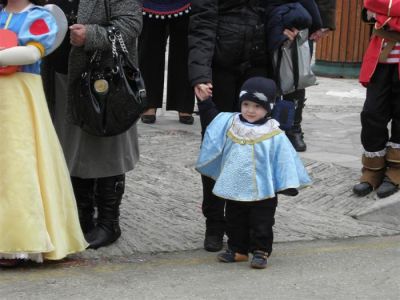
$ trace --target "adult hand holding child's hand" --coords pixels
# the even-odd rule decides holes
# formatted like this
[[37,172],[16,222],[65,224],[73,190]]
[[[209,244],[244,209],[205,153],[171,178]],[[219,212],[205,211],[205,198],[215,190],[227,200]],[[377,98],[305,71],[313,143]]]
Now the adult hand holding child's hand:
[[196,97],[199,101],[203,101],[207,99],[212,96],[212,89],[213,87],[211,83],[200,83],[195,86],[194,89]]

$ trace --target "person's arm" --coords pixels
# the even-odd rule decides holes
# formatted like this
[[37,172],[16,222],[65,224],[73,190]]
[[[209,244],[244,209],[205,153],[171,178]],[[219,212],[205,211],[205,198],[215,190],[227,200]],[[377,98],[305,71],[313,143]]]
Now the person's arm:
[[386,26],[390,28],[390,30],[394,30],[395,31],[400,32],[400,17],[387,17],[387,16],[376,13],[375,15],[374,13],[374,18],[376,21],[376,26],[375,26],[377,29]]
[[213,58],[216,41],[216,36],[218,21],[218,0],[198,0],[192,2],[189,30],[188,43],[189,52],[188,57],[189,81],[193,87],[199,84],[203,84],[212,83],[212,71],[211,67]]
[[400,17],[400,1],[396,0],[364,0],[364,7],[369,10],[373,12],[377,13],[383,16],[392,17]]
[[41,51],[35,46],[30,45],[26,46],[19,46],[5,49],[0,51],[0,66],[10,66],[29,65],[34,63],[38,61],[41,57]]
[[364,2],[364,15],[363,13],[364,19],[371,21],[376,22],[375,27],[378,29],[383,27],[388,26],[391,30],[400,31],[400,1],[380,0],[376,0],[372,1],[366,0]]
[[299,0],[299,2],[306,10],[310,15],[312,19],[312,24],[310,28],[310,32],[314,32],[322,28],[322,20],[320,10],[315,0]]
[[212,121],[219,113],[219,111],[212,100],[211,96],[210,98],[209,98],[205,100],[200,100],[198,99],[197,105],[199,110],[202,132],[204,132],[207,127]]
[[336,24],[336,0],[315,0],[318,6],[320,13],[322,21],[322,28],[328,29],[333,31],[336,27],[335,22]]
[[330,31],[335,30],[336,26],[335,27],[336,17],[336,0],[315,0],[318,6],[320,13],[322,21],[322,28],[314,32],[310,35],[310,39],[316,41],[321,40],[319,39],[323,38],[328,35]]
[[[130,45],[134,44],[141,31],[142,23],[142,8],[140,0],[109,0],[110,16],[110,24],[118,29],[121,33],[126,45]],[[110,44],[106,27],[98,24],[75,24],[70,27],[71,31],[71,44],[78,47],[84,46],[85,51],[104,50],[108,49]]]

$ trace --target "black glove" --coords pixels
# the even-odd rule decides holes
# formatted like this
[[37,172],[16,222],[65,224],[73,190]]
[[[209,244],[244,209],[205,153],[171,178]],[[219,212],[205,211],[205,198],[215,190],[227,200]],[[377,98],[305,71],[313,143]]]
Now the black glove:
[[283,190],[279,192],[278,193],[278,194],[282,194],[288,196],[297,196],[299,192],[298,191],[296,188],[289,188],[284,190]]

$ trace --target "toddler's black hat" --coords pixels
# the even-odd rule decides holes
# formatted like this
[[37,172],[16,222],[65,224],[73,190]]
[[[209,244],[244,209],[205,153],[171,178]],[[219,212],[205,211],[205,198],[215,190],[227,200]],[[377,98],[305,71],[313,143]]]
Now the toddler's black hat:
[[276,85],[274,81],[270,79],[263,77],[251,77],[243,83],[240,91],[239,98],[240,106],[243,100],[247,100],[255,102],[263,107],[270,113],[271,113],[274,104],[276,99]]

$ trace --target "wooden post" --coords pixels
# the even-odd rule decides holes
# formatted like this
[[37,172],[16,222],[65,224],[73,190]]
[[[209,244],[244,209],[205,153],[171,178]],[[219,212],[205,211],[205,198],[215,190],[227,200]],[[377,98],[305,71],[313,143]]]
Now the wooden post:
[[337,0],[336,17],[336,30],[324,38],[317,42],[315,62],[313,69],[316,75],[332,77],[348,77],[353,78],[358,77],[360,66],[369,41],[370,36],[371,26],[365,23],[361,19],[361,15],[363,0]]

